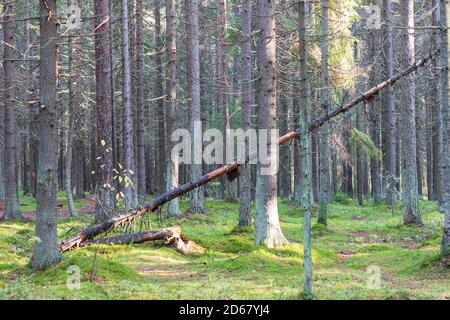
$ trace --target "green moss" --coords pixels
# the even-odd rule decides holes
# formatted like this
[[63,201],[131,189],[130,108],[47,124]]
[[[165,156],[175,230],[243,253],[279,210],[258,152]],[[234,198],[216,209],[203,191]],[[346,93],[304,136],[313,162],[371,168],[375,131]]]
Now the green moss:
[[327,233],[328,229],[327,230],[327,225],[319,223],[317,223],[313,225],[312,228],[311,227],[313,237],[320,236],[322,236]]
[[236,226],[231,230],[229,234],[232,235],[236,235],[251,234],[253,233],[253,229],[252,227],[244,226]]
[[[185,256],[159,242],[127,246],[105,246],[86,248],[63,253],[63,262],[44,272],[35,272],[27,267],[33,248],[34,223],[0,223],[0,299],[298,299],[301,292],[303,253],[303,213],[295,202],[285,199],[279,201],[279,211],[282,230],[291,243],[275,249],[255,247],[252,228],[236,228],[238,216],[238,203],[206,199],[206,207],[209,214],[157,219],[154,215],[145,219],[151,229],[176,225],[180,225],[184,235],[205,248],[206,252],[199,256]],[[439,254],[442,225],[442,214],[438,212],[436,204],[424,201],[420,202],[425,228],[419,228],[402,225],[401,205],[395,205],[393,215],[390,206],[369,204],[363,207],[355,206],[352,200],[338,197],[329,207],[329,229],[316,223],[313,228],[314,298],[319,299],[443,299],[448,296],[449,269],[439,263]],[[77,218],[72,217],[61,219],[58,225],[58,237],[64,239],[92,222],[92,217],[83,215]],[[380,267],[382,278],[382,288],[375,290],[367,288],[367,268],[372,265]],[[70,290],[66,284],[69,275],[67,271],[70,266],[78,266],[81,272],[81,290]],[[36,202],[29,197],[21,197],[24,208],[32,209]],[[59,193],[59,201],[65,206],[65,193]],[[187,203],[185,199],[180,203],[182,210],[187,210]],[[116,230],[108,235],[119,234],[122,230]],[[85,205],[87,201],[81,201],[78,205]],[[138,230],[140,225],[138,221],[135,226]]]
[[376,245],[371,245],[363,246],[357,250],[361,253],[366,253],[382,251],[388,251],[392,249],[390,246],[384,245],[374,244]]

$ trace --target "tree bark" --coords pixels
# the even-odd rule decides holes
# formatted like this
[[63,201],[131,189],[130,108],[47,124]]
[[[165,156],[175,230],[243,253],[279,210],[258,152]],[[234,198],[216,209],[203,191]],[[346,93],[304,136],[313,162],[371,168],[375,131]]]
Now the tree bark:
[[94,10],[96,17],[95,26],[96,30],[95,37],[96,86],[96,95],[97,147],[96,192],[98,199],[96,206],[96,222],[104,222],[114,210],[114,200],[112,188],[113,182],[113,132],[112,128],[114,124],[112,119],[113,113],[112,100],[111,59],[110,32],[109,9],[109,0],[94,1]]
[[[383,175],[384,179],[383,186],[387,205],[392,205],[395,203],[396,193],[394,178],[397,177],[396,166],[396,151],[395,142],[396,136],[395,103],[395,95],[393,85],[389,84],[387,87],[386,93],[383,97],[382,108],[382,141],[383,163]],[[382,11],[382,17],[385,22],[383,25],[385,39],[384,40],[383,52],[384,62],[384,78],[392,78],[394,73],[393,62],[394,64],[393,45],[392,14],[392,0],[383,0]]]
[[[4,153],[4,135],[0,133],[0,201],[5,201],[5,185],[4,166],[4,158],[5,160]],[[0,112],[0,132],[4,132],[4,120],[3,122],[4,116],[4,112]]]
[[[362,206],[364,198],[363,191],[363,166],[364,162],[362,152],[362,148],[360,144],[355,145],[356,161],[356,181],[355,179],[356,185],[356,196],[359,206]],[[364,117],[363,110],[362,111],[363,106],[361,106],[355,111],[356,115],[356,119],[355,124],[357,130],[364,133],[365,126],[363,122]],[[355,40],[354,45],[353,56],[355,61],[360,64],[361,63],[359,58],[358,51],[358,42]],[[364,108],[366,104],[366,101],[364,101]]]
[[[188,1],[188,18],[189,16],[188,26],[190,39],[189,50],[190,50],[189,59],[190,64],[189,69],[192,78],[190,91],[191,93],[191,100],[190,109],[191,121],[190,125],[193,147],[193,163],[190,167],[190,175],[192,180],[197,179],[202,173],[202,166],[201,161],[202,149],[202,130],[200,96],[200,68],[199,45],[199,28],[198,19],[199,5],[198,1]],[[197,188],[190,193],[190,211],[197,213],[206,213],[204,207],[204,192],[203,188]]]
[[303,101],[300,105],[300,125],[299,129],[301,140],[300,144],[301,148],[300,152],[301,168],[302,178],[301,176],[302,192],[301,202],[304,212],[303,242],[304,250],[303,264],[304,270],[303,295],[305,299],[312,299],[312,267],[311,244],[311,203],[312,185],[310,145],[310,133],[308,129],[309,117],[309,105],[307,102],[308,87],[307,76],[307,61],[306,38],[306,26],[305,1],[298,2],[298,24],[300,55],[300,101]]
[[[243,34],[242,49],[241,48],[242,56],[242,113],[241,128],[245,131],[252,127],[251,122],[252,109],[251,104],[252,84],[251,86],[252,70],[251,47],[251,36],[252,0],[245,0],[243,4],[242,13],[242,30]],[[251,177],[251,169],[249,164],[244,164],[240,170],[240,196],[239,213],[238,226],[251,226],[251,188],[252,184]],[[249,153],[248,145],[246,142],[246,153]]]
[[[284,148],[279,151],[279,163],[278,186],[278,190],[279,196],[283,198],[287,198],[291,197],[292,193],[291,180],[291,165],[290,148]],[[280,92],[278,100],[278,114],[280,133],[282,135],[289,133],[289,108],[290,110],[289,101],[289,97],[286,89],[281,85],[279,85],[280,89],[279,92]],[[279,81],[279,83],[283,81]]]
[[137,152],[136,150],[137,158],[137,190],[140,198],[144,197],[147,193],[146,186],[146,176],[145,153],[145,139],[144,141],[145,128],[144,91],[143,93],[144,77],[144,73],[143,56],[144,52],[143,45],[143,0],[136,0],[135,16],[136,26],[136,37],[135,41],[136,51],[136,90],[136,132]]
[[167,240],[174,237],[181,237],[181,231],[180,227],[176,226],[177,227],[172,227],[155,230],[142,231],[137,233],[121,235],[114,237],[97,239],[97,240],[82,242],[79,247],[83,247],[101,244],[108,245],[133,244],[139,244],[150,241],[161,240]]
[[[5,161],[4,148],[4,134],[0,134],[0,200],[3,201],[5,200],[5,178],[4,165]],[[4,133],[4,112],[0,112],[0,133]],[[4,33],[0,32],[0,41],[3,41],[3,34]],[[1,67],[0,70],[0,77],[3,77],[3,71]]]
[[[314,130],[311,134],[311,145],[312,177],[313,199],[316,204],[319,202],[319,134],[318,130]],[[310,112],[314,113],[314,109]]]
[[[77,215],[72,192],[72,165],[73,143],[74,110],[79,107],[80,85],[80,79],[79,75],[81,63],[80,62],[80,46],[79,29],[74,30],[70,30],[68,41],[69,42],[68,49],[68,68],[69,76],[68,81],[69,101],[67,110],[68,124],[64,131],[64,143],[65,147],[64,154],[64,185],[70,213],[73,217]],[[68,5],[69,7],[72,1],[68,0]],[[75,4],[79,5],[78,0]]]
[[[433,179],[433,144],[427,143],[426,148],[427,157],[426,155],[427,167],[427,197],[429,201],[435,200],[434,192]],[[427,108],[426,121],[427,124],[426,129],[426,137],[427,141],[432,141],[432,110],[433,106],[432,101],[427,101],[426,108]]]
[[76,108],[73,112],[75,113],[75,119],[74,125],[75,129],[74,142],[73,148],[74,148],[72,164],[72,183],[74,191],[74,198],[78,200],[85,198],[85,177],[84,173],[85,169],[85,150],[83,140],[83,136],[81,132],[83,125],[83,121],[81,118],[84,112],[80,108]]
[[[371,64],[369,76],[369,82],[370,86],[375,86],[377,83],[377,79],[379,72],[377,65],[381,64],[380,55],[377,51],[380,45],[380,34],[378,31],[370,29],[367,36],[368,37],[367,42],[369,49],[369,54],[368,59]],[[381,146],[380,136],[381,124],[381,116],[380,101],[378,97],[368,100],[368,104],[370,121],[370,135],[375,147],[380,148]],[[381,160],[372,158],[370,161],[371,163],[371,181],[373,202],[376,204],[381,203],[382,199],[382,183]],[[374,4],[374,1],[370,0],[368,4]]]
[[[319,130],[320,140],[319,151],[320,155],[319,168],[320,173],[319,192],[319,200],[318,223],[325,225],[327,225],[328,205],[330,197],[329,153],[329,148],[328,144],[329,134],[329,127],[327,123],[324,123]],[[324,114],[328,113],[329,103],[329,88],[328,63],[328,8],[329,4],[328,0],[322,0],[321,9],[321,81],[320,98],[321,110]]]
[[[353,167],[351,162],[351,158],[349,159],[344,159],[343,164],[343,190],[348,196],[353,197]],[[350,136],[350,130],[352,130],[352,119],[351,114],[344,115],[344,121],[343,138],[346,145],[347,152],[350,156],[352,153],[352,148],[349,142]]]
[[109,238],[105,238],[87,242],[80,243],[80,247],[83,247],[102,244],[107,245],[139,244],[151,241],[164,240],[165,244],[173,246],[177,251],[183,254],[198,253],[202,253],[204,250],[193,242],[185,239],[182,234],[179,225],[174,227],[165,228],[157,230],[142,231],[134,234],[127,234]]
[[36,236],[38,240],[34,247],[34,254],[32,258],[32,266],[36,269],[45,269],[60,261],[61,257],[57,245],[57,173],[58,143],[57,94],[56,89],[57,81],[56,77],[57,51],[57,27],[56,4],[55,0],[40,1],[40,69],[39,73],[40,91],[38,122],[38,161],[36,227]]
[[[364,196],[363,187],[363,171],[364,157],[362,153],[362,148],[359,144],[356,147],[356,188],[357,198],[359,206],[363,205]],[[364,128],[362,111],[361,107],[356,110],[356,127],[359,131],[363,132]]]
[[155,0],[154,4],[155,6],[154,10],[155,18],[155,45],[156,49],[155,62],[157,71],[155,87],[156,87],[157,103],[157,110],[158,120],[157,124],[158,128],[158,164],[157,162],[158,170],[157,175],[158,183],[157,188],[158,192],[163,192],[166,188],[165,174],[166,170],[166,143],[165,139],[166,135],[166,125],[164,101],[163,94],[164,96],[163,82],[163,67],[162,63],[163,45],[161,39],[161,24],[160,11],[161,9],[160,0]]
[[[442,164],[443,148],[443,131],[442,129],[443,125],[441,99],[440,97],[441,93],[440,84],[441,86],[440,77],[439,62],[436,58],[432,67],[433,73],[432,71],[433,80],[431,96],[432,106],[432,145],[433,155],[432,159],[433,177],[433,190],[435,198],[441,206],[443,202],[443,174],[442,170],[443,162]],[[433,26],[438,27],[440,23],[440,0],[433,0],[432,23]],[[440,34],[440,30],[433,30],[432,41],[432,49],[441,47]]]
[[[168,38],[166,43],[166,47],[168,64],[168,77],[166,87],[167,104],[169,106],[167,114],[167,118],[168,138],[176,130],[177,98],[177,90],[176,71],[177,51],[176,40],[177,36],[176,21],[176,0],[166,0],[166,27]],[[171,191],[179,185],[179,164],[177,159],[171,159],[170,152],[175,144],[169,138],[169,144],[170,148],[167,159],[167,182],[166,191]],[[174,199],[168,203],[168,214],[172,216],[176,216],[180,215],[180,212],[178,199]]]
[[[257,14],[259,21],[258,48],[258,66],[259,74],[258,97],[259,119],[259,129],[267,129],[269,132],[276,128],[276,120],[277,116],[276,111],[276,63],[275,10],[273,1],[269,0],[259,0]],[[277,177],[276,173],[270,172],[261,172],[265,169],[259,161],[258,168],[256,191],[255,230],[254,229],[255,240],[255,245],[264,245],[271,248],[288,243],[282,232],[279,223],[277,200]],[[277,161],[277,156],[271,151],[271,144],[277,142],[267,139],[267,155],[270,162]]]
[[[413,74],[409,74],[402,79],[401,124],[401,136],[402,146],[401,150],[402,160],[402,190],[403,212],[403,220],[405,224],[413,224],[422,225],[418,200],[417,183],[416,150],[416,138],[415,133],[416,129],[415,116],[415,80]],[[402,0],[401,4],[402,8],[402,24],[408,28],[402,29],[402,64],[405,69],[415,61],[414,46],[414,7],[413,0]]]
[[122,79],[123,127],[123,165],[126,172],[124,172],[124,177],[126,181],[123,189],[125,197],[125,207],[128,209],[136,208],[138,205],[137,190],[135,174],[135,159],[133,138],[134,134],[131,98],[131,70],[130,47],[128,8],[128,0],[121,0],[121,17],[122,39]]
[[15,24],[14,19],[15,15],[13,2],[8,0],[4,0],[3,5],[3,30],[4,38],[3,65],[4,73],[3,71],[4,87],[3,95],[4,103],[4,153],[5,163],[4,167],[5,173],[5,208],[3,220],[20,220],[22,217],[19,204],[18,185],[18,175],[17,170],[19,165],[16,154],[17,150],[17,123],[15,105],[15,99],[17,82],[15,78],[15,69],[14,65],[15,51],[15,44],[13,43],[14,29]]
[[[225,36],[227,28],[227,24],[226,15],[227,13],[226,0],[217,0],[217,24],[218,26],[216,40],[216,100],[218,106],[222,112],[223,118],[224,152],[224,159],[226,159],[227,149],[226,143],[230,136],[230,119],[228,101],[227,58],[227,50],[225,40]],[[222,186],[224,190],[224,198],[227,200],[232,201],[236,199],[236,182],[229,181],[226,179],[222,179]]]
[[442,207],[444,212],[444,226],[443,235],[441,243],[441,256],[448,259],[450,256],[450,137],[449,139],[450,129],[449,86],[449,81],[448,54],[449,49],[448,36],[448,29],[450,26],[448,15],[449,0],[441,0],[441,20],[442,52],[440,61],[441,79],[442,83],[441,87],[442,93],[442,101],[443,133],[443,166],[442,168],[444,185],[443,196],[443,203]]
[[29,171],[30,179],[30,192],[32,197],[36,197],[37,177],[37,153],[38,155],[37,146],[38,143],[37,138],[37,122],[38,104],[34,101],[36,101],[36,91],[34,85],[33,88],[30,88],[29,103],[28,101],[29,109],[29,135],[28,139],[29,151],[29,163],[30,173]]

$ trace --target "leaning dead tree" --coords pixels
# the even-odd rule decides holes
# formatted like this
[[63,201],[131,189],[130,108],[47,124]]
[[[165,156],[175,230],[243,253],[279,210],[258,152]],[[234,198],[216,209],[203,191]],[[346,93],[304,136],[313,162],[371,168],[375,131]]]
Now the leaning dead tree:
[[[198,178],[197,180],[184,184],[170,191],[164,193],[156,197],[139,208],[109,219],[104,222],[87,228],[75,235],[59,243],[59,250],[62,252],[97,242],[86,242],[97,236],[110,230],[132,222],[148,213],[154,212],[164,204],[174,199],[206,184],[222,176],[226,175],[230,181],[238,177],[240,165],[238,162],[226,165]],[[393,77],[388,79],[358,96],[346,104],[336,108],[312,121],[308,127],[309,131],[315,130],[328,121],[339,115],[348,111],[359,103],[370,99],[376,95],[382,90],[388,86],[393,84],[403,77],[408,75],[440,54],[440,50],[436,49],[426,56],[400,72]],[[298,132],[293,131],[279,138],[278,144],[281,145],[300,137]],[[108,241],[120,241],[115,239]]]

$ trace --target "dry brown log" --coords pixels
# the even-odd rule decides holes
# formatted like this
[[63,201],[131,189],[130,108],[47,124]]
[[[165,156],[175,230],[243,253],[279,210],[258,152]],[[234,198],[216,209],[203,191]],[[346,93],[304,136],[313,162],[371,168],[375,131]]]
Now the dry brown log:
[[84,247],[94,245],[102,244],[109,245],[132,244],[138,244],[150,241],[160,240],[164,240],[168,243],[171,243],[174,238],[181,237],[181,230],[179,226],[172,227],[156,230],[142,231],[137,233],[131,234],[126,234],[113,237],[97,239],[98,240],[88,241],[80,243],[79,247]]
[[[241,165],[237,163],[233,163],[217,169],[201,177],[195,181],[184,184],[168,192],[162,194],[156,197],[141,207],[116,217],[111,218],[106,221],[87,228],[75,235],[69,238],[64,240],[59,243],[59,250],[63,252],[80,246],[81,243],[94,238],[96,236],[114,228],[131,222],[135,219],[155,210],[164,204],[175,198],[187,193],[192,190],[208,183],[224,175],[228,175],[232,178],[236,177],[236,173]],[[278,144],[283,144],[299,136],[296,132],[292,132],[279,138]]]
[[62,252],[78,247],[84,241],[92,239],[96,236],[114,228],[131,222],[135,219],[155,210],[165,203],[207,183],[219,177],[237,170],[240,166],[239,164],[235,163],[220,168],[205,175],[193,182],[187,183],[156,197],[143,206],[116,217],[111,218],[106,221],[87,228],[75,235],[69,238],[64,240],[59,243],[59,250]]
[[151,241],[164,240],[164,243],[173,247],[179,252],[183,254],[199,254],[204,252],[204,249],[192,241],[184,238],[181,232],[181,229],[178,225],[173,227],[165,228],[157,230],[142,231],[137,233],[120,235],[115,237],[104,238],[80,243],[79,247],[85,247],[95,245],[110,245],[133,244],[139,244]]
[[346,104],[340,107],[336,108],[312,121],[309,125],[309,132],[319,128],[326,122],[330,120],[340,114],[344,113],[360,103],[361,102],[368,100],[379,93],[383,89],[389,85],[391,85],[398,81],[398,80],[415,71],[420,67],[426,64],[430,60],[436,57],[440,54],[440,48],[434,50],[428,55],[422,59],[418,60],[412,65],[405,69],[401,71],[390,79],[388,79],[358,96]]
[[[208,183],[224,175],[228,175],[229,179],[234,179],[240,166],[237,162],[222,167],[211,172],[201,177],[195,181],[184,184],[168,192],[162,194],[153,199],[141,207],[116,217],[111,218],[104,222],[87,228],[76,235],[64,240],[59,243],[59,250],[63,252],[78,247],[81,243],[94,238],[96,236],[116,227],[133,221],[133,220],[157,209],[162,205],[192,190]],[[427,56],[415,62],[414,64],[398,73],[394,77],[383,82],[365,92],[348,103],[342,106],[332,110],[326,114],[319,117],[312,121],[309,125],[310,131],[320,128],[324,123],[345,112],[362,102],[369,99],[380,92],[384,88],[390,84],[394,83],[403,77],[413,72],[430,60],[439,55],[440,50],[436,49]],[[298,132],[291,132],[279,138],[278,143],[280,145],[299,137]]]

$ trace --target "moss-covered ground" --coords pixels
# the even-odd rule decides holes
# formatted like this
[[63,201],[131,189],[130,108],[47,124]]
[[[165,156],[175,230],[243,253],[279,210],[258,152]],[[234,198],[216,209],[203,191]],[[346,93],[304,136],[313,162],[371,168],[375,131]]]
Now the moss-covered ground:
[[[133,228],[157,229],[162,226],[180,225],[184,235],[206,249],[205,253],[191,256],[183,255],[159,242],[131,245],[90,247],[64,253],[62,262],[46,271],[38,272],[27,267],[35,240],[33,222],[0,222],[0,299],[298,299],[302,282],[302,212],[295,203],[285,200],[278,201],[282,229],[291,244],[275,249],[254,247],[252,230],[236,228],[239,204],[207,199],[208,215],[191,215],[178,219],[154,216],[142,223],[136,223]],[[316,225],[313,229],[314,295],[315,299],[450,299],[450,270],[438,258],[443,216],[432,202],[420,202],[425,227],[420,228],[401,225],[401,207],[367,205],[359,207],[341,195],[330,207],[328,228]],[[61,239],[88,225],[92,218],[88,214],[78,217],[62,217],[58,227],[58,234]],[[69,266],[77,266],[81,272],[80,289],[69,289],[66,283],[73,284],[74,269]],[[31,197],[21,198],[21,206],[24,211],[34,211],[35,202]],[[64,194],[59,196],[62,207],[66,206]],[[83,201],[77,201],[77,207],[88,205]]]

